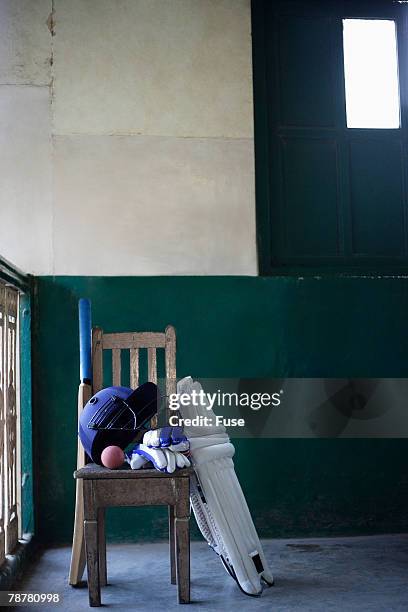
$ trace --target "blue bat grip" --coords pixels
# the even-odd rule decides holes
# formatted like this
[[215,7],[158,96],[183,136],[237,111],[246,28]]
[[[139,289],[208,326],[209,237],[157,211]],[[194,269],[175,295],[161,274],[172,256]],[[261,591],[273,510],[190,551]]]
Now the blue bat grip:
[[89,299],[81,298],[79,301],[79,329],[80,351],[80,381],[90,385],[92,376],[91,353],[91,303]]

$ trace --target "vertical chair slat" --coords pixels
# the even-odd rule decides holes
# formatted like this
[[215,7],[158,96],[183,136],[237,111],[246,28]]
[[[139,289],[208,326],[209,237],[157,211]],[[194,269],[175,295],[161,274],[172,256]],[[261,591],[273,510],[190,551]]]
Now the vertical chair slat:
[[[155,348],[148,348],[148,380],[153,383],[157,384],[157,356]],[[158,415],[156,414],[151,420],[151,426],[153,429],[158,427]]]
[[95,393],[103,388],[103,371],[102,348],[102,342],[103,330],[95,326],[92,331],[92,392]]
[[121,386],[121,350],[116,348],[112,350],[112,377],[114,386]]
[[148,348],[148,380],[153,383],[157,384],[157,356],[156,349],[154,348]]
[[[176,392],[176,338],[174,326],[167,326],[165,332],[165,355],[166,377],[166,393],[167,397]],[[169,417],[168,401],[166,404],[166,422]]]
[[130,386],[133,390],[139,386],[139,349],[130,349]]

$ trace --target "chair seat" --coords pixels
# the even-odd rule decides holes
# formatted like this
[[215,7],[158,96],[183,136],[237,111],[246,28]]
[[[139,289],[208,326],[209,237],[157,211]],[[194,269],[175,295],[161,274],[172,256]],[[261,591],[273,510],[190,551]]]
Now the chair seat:
[[82,468],[74,472],[74,479],[129,479],[152,478],[187,478],[192,474],[193,470],[192,468],[179,469],[170,474],[166,472],[161,472],[155,469],[151,468],[136,470],[131,469],[126,466],[114,470],[92,463],[90,463]]

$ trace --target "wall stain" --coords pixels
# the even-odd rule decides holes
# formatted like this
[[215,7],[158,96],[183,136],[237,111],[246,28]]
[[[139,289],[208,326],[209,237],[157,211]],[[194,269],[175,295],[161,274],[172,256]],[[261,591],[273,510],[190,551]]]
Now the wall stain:
[[54,63],[54,51],[53,38],[56,33],[56,21],[54,0],[52,0],[51,5],[51,11],[46,22],[48,28],[51,35],[50,54],[49,60],[49,64],[51,68],[51,77],[49,85],[50,91],[50,104],[52,109],[54,98],[54,79],[55,77],[53,69]]
[[53,6],[51,11],[46,22],[46,24],[50,32],[51,36],[55,36],[55,15],[54,6]]

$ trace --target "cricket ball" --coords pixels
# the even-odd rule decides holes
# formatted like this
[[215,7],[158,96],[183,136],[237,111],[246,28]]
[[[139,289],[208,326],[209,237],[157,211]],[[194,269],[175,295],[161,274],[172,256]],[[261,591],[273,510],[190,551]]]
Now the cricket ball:
[[110,469],[116,469],[120,467],[124,463],[124,459],[125,459],[123,450],[117,446],[108,446],[102,451],[101,455],[101,459],[102,465]]

